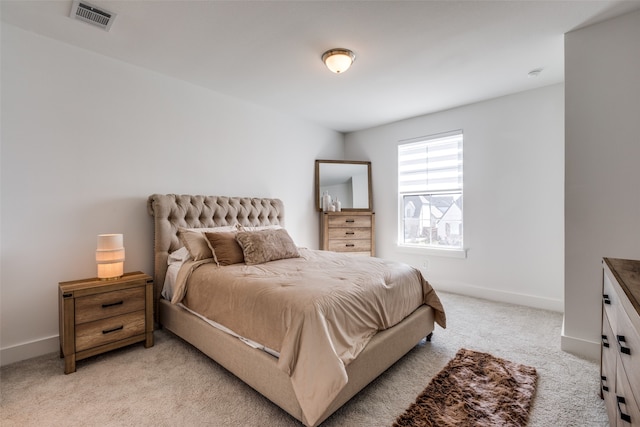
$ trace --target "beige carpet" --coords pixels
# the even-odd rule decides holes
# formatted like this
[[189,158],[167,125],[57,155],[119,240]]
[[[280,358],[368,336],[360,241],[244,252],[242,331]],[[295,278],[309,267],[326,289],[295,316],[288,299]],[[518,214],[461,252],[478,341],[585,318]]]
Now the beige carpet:
[[[78,362],[76,374],[63,375],[63,362],[55,353],[0,368],[0,426],[20,426],[300,426],[298,422],[196,350],[164,331],[155,331],[156,345],[148,350],[140,344]],[[448,318],[448,329],[437,328],[431,343],[423,342],[326,421],[322,427],[351,426],[391,426],[434,377],[462,347],[483,352],[537,368],[538,384],[529,422],[529,427],[566,426],[608,426],[603,402],[598,397],[599,365],[560,351],[561,314],[444,293],[440,293]]]

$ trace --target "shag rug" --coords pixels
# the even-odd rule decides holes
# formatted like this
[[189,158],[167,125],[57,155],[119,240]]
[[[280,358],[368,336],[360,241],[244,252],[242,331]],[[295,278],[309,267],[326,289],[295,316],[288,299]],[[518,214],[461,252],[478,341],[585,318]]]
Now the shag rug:
[[519,364],[495,357],[490,354],[464,349],[460,349],[455,356],[433,379],[412,405],[394,423],[393,427],[423,427],[432,426],[436,427],[457,426],[491,427],[498,426],[526,426],[536,389],[537,373],[535,368]]

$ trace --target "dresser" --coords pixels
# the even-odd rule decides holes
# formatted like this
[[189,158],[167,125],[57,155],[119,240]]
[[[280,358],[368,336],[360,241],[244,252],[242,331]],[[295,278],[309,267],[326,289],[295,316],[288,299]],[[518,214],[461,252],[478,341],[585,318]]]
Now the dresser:
[[640,426],[640,261],[608,258],[602,260],[603,272],[602,334],[601,355],[601,395],[604,400],[611,426]]
[[361,211],[347,212],[344,211],[340,212],[321,212],[321,245],[320,249],[357,255],[362,255],[375,256],[375,213],[367,211],[359,212]]
[[125,273],[121,278],[110,280],[102,280],[94,278],[59,283],[59,314],[60,354],[65,360],[64,373],[68,374],[76,371],[76,361],[83,359],[137,342],[144,342],[146,348],[153,346],[153,281],[151,277],[140,272]]

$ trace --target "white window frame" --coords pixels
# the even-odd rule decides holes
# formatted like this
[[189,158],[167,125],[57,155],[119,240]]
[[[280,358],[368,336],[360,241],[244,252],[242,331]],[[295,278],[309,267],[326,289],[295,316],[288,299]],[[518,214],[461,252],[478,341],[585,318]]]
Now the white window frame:
[[[464,244],[463,185],[463,133],[461,129],[456,131],[399,141],[397,154],[398,176],[398,247],[400,251],[459,258],[466,258],[466,250]],[[434,197],[446,198],[449,194],[459,198],[459,203],[454,204],[460,209],[455,216],[454,223],[448,225],[447,229],[456,228],[455,223],[459,221],[460,233],[452,237],[453,243],[449,245],[442,243],[431,244],[423,242],[406,242],[405,224],[407,220],[404,201],[405,197],[419,197],[424,204],[420,204],[421,212],[419,218],[414,218],[418,223],[417,230],[424,230],[424,206],[429,206],[428,211],[434,210],[434,204],[425,204]],[[434,160],[430,163],[433,168],[429,170],[429,158],[428,154],[418,160],[426,162],[421,170],[422,165],[416,164],[420,172],[425,171],[420,179],[410,182],[406,180],[408,173],[403,175],[403,169],[405,173],[412,168],[406,162],[412,156],[406,152],[412,148],[442,147],[444,145],[456,144],[458,152],[452,151],[448,161],[438,163]],[[429,212],[428,224],[432,224],[425,234],[419,231],[412,231],[417,235],[413,238],[430,239],[433,234],[440,240],[441,231],[439,229],[442,224],[438,225],[440,220],[433,219],[433,215]],[[444,172],[445,179],[439,183],[434,179],[440,172]],[[401,164],[401,156],[405,150],[405,163]],[[446,232],[446,241],[450,236]],[[454,160],[451,156],[458,156]]]

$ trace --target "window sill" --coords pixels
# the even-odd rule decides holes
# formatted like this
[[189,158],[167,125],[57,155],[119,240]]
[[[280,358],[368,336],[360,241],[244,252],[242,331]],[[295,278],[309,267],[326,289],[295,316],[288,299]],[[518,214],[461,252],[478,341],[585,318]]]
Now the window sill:
[[398,251],[406,253],[423,255],[434,256],[463,259],[467,259],[467,249],[450,249],[427,247],[410,246],[398,245]]

